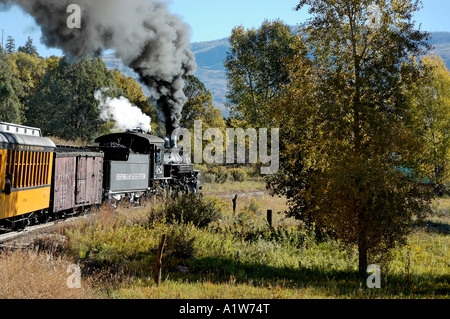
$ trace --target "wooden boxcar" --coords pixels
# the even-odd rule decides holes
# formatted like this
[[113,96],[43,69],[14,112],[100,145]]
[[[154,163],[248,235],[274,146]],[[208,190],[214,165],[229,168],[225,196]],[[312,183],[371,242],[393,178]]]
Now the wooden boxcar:
[[102,187],[103,181],[103,162],[104,156],[102,152],[93,151],[82,148],[78,148],[58,147],[55,152],[51,208],[54,213],[66,212],[70,214],[78,211],[79,209],[90,206],[101,205],[103,189]]

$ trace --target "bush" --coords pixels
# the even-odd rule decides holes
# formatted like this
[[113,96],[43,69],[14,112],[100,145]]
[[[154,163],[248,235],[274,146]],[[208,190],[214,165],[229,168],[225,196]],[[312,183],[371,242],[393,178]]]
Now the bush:
[[210,223],[218,221],[229,207],[225,202],[213,197],[204,197],[198,194],[186,194],[174,199],[170,199],[164,207],[157,207],[152,209],[149,222],[151,224],[156,221],[166,221],[170,223],[182,223],[187,224],[191,223],[195,226],[200,228],[207,227]]
[[432,207],[432,215],[434,216],[441,217],[450,216],[450,198],[439,198],[434,200],[431,207]]
[[214,167],[209,169],[205,175],[205,181],[208,182],[207,180],[212,180],[212,182],[224,184],[230,177],[230,175],[226,168],[219,166],[218,167]]
[[216,176],[215,175],[210,173],[207,173],[201,176],[203,176],[203,182],[210,183],[214,183],[216,179]]
[[247,174],[245,170],[239,168],[229,169],[229,173],[233,181],[240,182],[244,182],[247,178]]
[[252,197],[250,202],[249,205],[245,206],[244,209],[245,210],[253,212],[254,215],[259,215],[262,213],[260,209],[261,207],[257,200],[256,199]]
[[175,224],[170,226],[168,230],[166,245],[167,250],[172,252],[175,257],[184,259],[188,259],[194,256],[195,251],[194,246],[195,237],[193,234],[192,227],[189,225],[179,225]]
[[203,174],[203,178],[204,182],[209,183],[220,183],[222,184],[229,180],[239,182],[243,182],[247,180],[248,174],[244,169],[240,168],[236,168],[228,169],[224,167],[220,166],[216,166],[211,168],[210,168]]
[[239,212],[235,218],[234,222],[234,226],[236,227],[245,228],[239,230],[242,231],[245,229],[251,229],[256,228],[257,222],[257,217],[254,211],[246,208],[244,208]]

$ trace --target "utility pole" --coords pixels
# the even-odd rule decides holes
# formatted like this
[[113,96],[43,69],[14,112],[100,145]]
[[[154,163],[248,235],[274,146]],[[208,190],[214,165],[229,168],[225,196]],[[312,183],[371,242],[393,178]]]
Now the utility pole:
[[3,43],[4,45],[3,39],[4,41],[4,29],[2,29],[2,40],[1,49],[3,50],[4,46]]

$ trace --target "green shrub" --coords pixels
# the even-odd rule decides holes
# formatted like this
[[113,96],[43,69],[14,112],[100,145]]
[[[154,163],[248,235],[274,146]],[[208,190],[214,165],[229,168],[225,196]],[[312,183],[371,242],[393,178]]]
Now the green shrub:
[[188,259],[194,256],[195,251],[194,246],[195,237],[193,233],[193,229],[191,225],[177,224],[173,224],[168,230],[166,244],[166,249],[171,252],[176,257],[184,259]]
[[222,166],[213,166],[203,173],[203,181],[207,183],[219,183],[223,184],[229,180],[231,181],[242,182],[246,181],[248,177],[246,170],[239,168],[234,168],[228,169]]
[[245,206],[244,209],[245,210],[253,212],[254,215],[259,215],[262,213],[260,209],[261,207],[257,200],[255,198],[251,198],[249,205]]
[[438,198],[440,199],[435,199],[432,204],[432,215],[435,216],[441,217],[450,216],[450,198]]
[[214,197],[203,196],[198,194],[186,194],[173,199],[169,199],[165,206],[153,208],[150,215],[150,224],[156,221],[166,221],[170,223],[181,223],[187,224],[191,223],[195,226],[200,228],[207,227],[210,223],[218,221],[229,207],[226,203]]
[[238,182],[244,182],[247,178],[247,174],[245,170],[238,168],[234,168],[229,170],[229,174],[230,174],[232,180]]
[[215,175],[210,173],[207,173],[201,176],[203,176],[203,182],[210,183],[214,183],[216,181],[216,177]]
[[223,184],[224,183],[230,178],[230,175],[226,168],[221,166],[216,166],[218,167],[213,167],[209,169],[205,175],[208,175],[212,176],[208,178],[210,178],[214,177],[214,182]]
[[241,230],[243,231],[245,229],[252,229],[256,227],[257,223],[257,218],[255,212],[251,210],[244,208],[239,212],[235,218],[234,223],[234,227],[245,228]]

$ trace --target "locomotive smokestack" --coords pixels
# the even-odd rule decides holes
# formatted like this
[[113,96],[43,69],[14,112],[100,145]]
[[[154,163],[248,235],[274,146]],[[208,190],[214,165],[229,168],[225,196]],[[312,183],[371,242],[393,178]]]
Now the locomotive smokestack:
[[[179,16],[170,13],[165,2],[157,0],[52,0],[0,0],[0,11],[14,4],[21,6],[25,11],[32,15],[40,26],[43,36],[41,41],[49,47],[56,47],[77,58],[81,58],[89,54],[95,54],[99,55],[106,50],[115,48],[115,55],[136,72],[144,84],[150,88],[155,99],[160,101],[161,112],[166,116],[166,126],[170,132],[179,125],[181,114],[186,98],[183,91],[184,85],[183,75],[194,74],[196,67],[195,59],[190,47],[190,27],[182,21]],[[81,9],[81,28],[70,29],[67,24],[68,15],[67,10],[72,3],[76,3]]]

